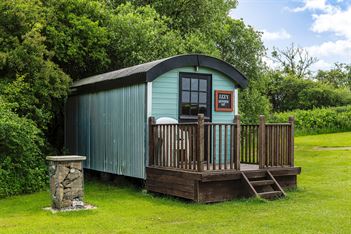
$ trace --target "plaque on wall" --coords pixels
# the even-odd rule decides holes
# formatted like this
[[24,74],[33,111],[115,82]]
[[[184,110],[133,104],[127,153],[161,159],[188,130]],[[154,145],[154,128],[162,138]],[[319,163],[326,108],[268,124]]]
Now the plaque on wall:
[[233,110],[233,91],[217,90],[215,90],[215,111],[218,112],[232,112]]

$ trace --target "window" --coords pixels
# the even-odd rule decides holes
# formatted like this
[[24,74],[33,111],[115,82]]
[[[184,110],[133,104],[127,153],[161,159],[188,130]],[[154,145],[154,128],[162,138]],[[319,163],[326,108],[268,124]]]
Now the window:
[[200,113],[204,114],[207,119],[210,119],[211,111],[211,75],[204,74],[188,73],[180,73],[180,96],[179,100],[180,106],[180,119],[193,119],[198,117],[196,116]]

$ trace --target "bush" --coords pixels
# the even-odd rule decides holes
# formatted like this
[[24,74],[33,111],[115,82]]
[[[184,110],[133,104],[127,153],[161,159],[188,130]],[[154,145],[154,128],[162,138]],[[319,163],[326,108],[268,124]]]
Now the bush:
[[319,84],[307,89],[303,89],[299,94],[299,105],[305,109],[312,109],[316,107],[323,107],[342,106],[346,105],[351,104],[351,94],[349,90],[340,88],[333,88],[332,86],[324,84]]
[[315,108],[351,105],[351,93],[349,90],[342,88],[336,88],[330,85],[310,80],[305,80],[297,78],[293,76],[283,77],[278,73],[275,73],[268,75],[270,80],[267,94],[272,104],[274,111],[289,111],[297,109],[302,109],[306,110]]
[[301,135],[318,134],[325,133],[338,132],[351,131],[351,106],[342,106],[344,107],[322,108],[316,108],[312,110],[297,110],[290,112],[285,112],[272,114],[269,119],[269,122],[286,122],[289,116],[295,116],[295,123],[296,135]]
[[267,116],[271,109],[271,106],[268,99],[263,95],[256,89],[253,89],[249,88],[240,92],[239,90],[239,110],[241,117],[241,121],[246,124],[247,123],[257,123],[259,120],[259,115],[263,115]]
[[43,140],[41,132],[32,121],[21,117],[11,111],[11,106],[0,97],[0,198],[12,195],[37,191],[45,186],[47,182],[45,160],[41,150],[43,146]]

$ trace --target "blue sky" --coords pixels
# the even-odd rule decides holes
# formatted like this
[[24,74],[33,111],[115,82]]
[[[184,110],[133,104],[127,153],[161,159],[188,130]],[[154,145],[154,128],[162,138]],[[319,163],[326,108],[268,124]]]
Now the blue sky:
[[[270,51],[274,46],[283,49],[293,43],[306,49],[310,55],[318,58],[320,60],[311,68],[314,70],[330,68],[335,62],[351,63],[351,0],[239,0],[239,6],[230,12],[231,17],[238,19],[242,18],[246,24],[253,26],[257,30],[263,32],[263,40],[265,45]],[[272,63],[268,59],[267,63]]]

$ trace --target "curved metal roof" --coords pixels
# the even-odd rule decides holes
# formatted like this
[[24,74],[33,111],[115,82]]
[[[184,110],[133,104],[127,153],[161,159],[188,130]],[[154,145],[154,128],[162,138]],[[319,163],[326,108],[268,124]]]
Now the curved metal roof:
[[84,92],[94,92],[109,89],[111,89],[122,86],[126,86],[138,83],[147,82],[151,82],[159,76],[173,69],[183,67],[192,66],[207,67],[218,71],[226,75],[238,84],[241,88],[245,88],[249,81],[238,70],[228,63],[222,60],[209,56],[197,54],[191,54],[189,55],[180,55],[162,59],[138,65],[114,71],[82,79],[73,83],[71,87],[72,94]]

